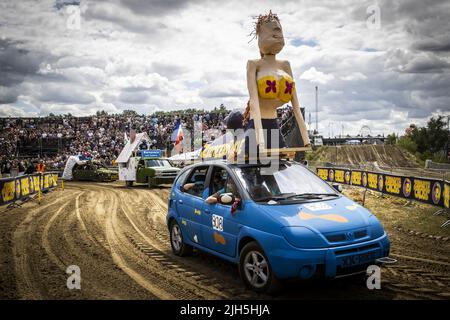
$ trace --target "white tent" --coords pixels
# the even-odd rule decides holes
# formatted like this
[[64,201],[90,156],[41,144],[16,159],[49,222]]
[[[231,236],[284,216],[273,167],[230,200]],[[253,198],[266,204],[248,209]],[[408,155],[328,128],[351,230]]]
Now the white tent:
[[85,160],[81,160],[80,161],[79,156],[70,156],[67,161],[62,175],[62,179],[67,180],[72,180],[73,178],[73,168],[75,165],[76,164],[81,165],[87,162]]
[[148,144],[152,143],[147,133],[143,132],[145,133],[140,133],[136,134],[136,136],[133,142],[129,141],[126,144],[116,160],[117,163],[127,163],[129,159],[132,155],[133,151],[135,151],[139,148],[140,144],[144,141]]

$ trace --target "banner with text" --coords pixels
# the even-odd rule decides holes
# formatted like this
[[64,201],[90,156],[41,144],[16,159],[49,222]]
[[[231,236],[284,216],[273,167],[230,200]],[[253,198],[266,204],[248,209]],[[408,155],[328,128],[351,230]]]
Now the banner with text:
[[450,194],[450,181],[445,181],[441,180],[384,173],[349,169],[345,168],[333,168],[317,167],[317,175],[326,181],[363,187],[372,190],[378,191],[386,194],[422,202],[442,207],[449,208]]
[[16,177],[0,179],[0,191],[1,189],[0,205],[7,204],[29,196],[30,195],[37,193],[41,190],[43,192],[50,190],[58,185],[58,173],[48,172],[49,173],[39,174],[25,175]]

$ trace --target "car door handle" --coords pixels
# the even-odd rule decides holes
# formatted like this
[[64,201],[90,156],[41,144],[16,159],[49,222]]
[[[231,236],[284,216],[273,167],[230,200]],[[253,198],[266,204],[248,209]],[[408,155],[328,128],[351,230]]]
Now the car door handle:
[[178,203],[183,204],[183,200],[179,199],[178,202]]
[[210,210],[209,209],[205,209],[204,212],[208,214],[210,213]]

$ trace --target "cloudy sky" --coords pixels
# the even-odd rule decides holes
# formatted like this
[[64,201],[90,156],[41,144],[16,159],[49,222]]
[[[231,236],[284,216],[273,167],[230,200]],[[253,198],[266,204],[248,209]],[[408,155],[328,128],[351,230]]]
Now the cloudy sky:
[[248,98],[246,83],[246,61],[259,57],[257,41],[251,41],[252,17],[270,9],[280,17],[287,45],[277,58],[289,60],[293,69],[301,104],[306,107],[306,122],[310,111],[314,128],[314,86],[319,85],[319,129],[323,134],[358,133],[362,125],[368,125],[374,134],[394,132],[401,133],[411,123],[424,124],[430,116],[450,114],[450,2],[422,0],[412,1],[346,1],[342,0],[290,1],[122,0],[100,1],[77,0],[45,1],[0,1],[0,116],[42,116],[50,113],[59,114],[88,115],[100,110],[117,113],[124,109],[133,109],[140,113],[191,107],[210,109],[223,103],[230,109],[243,108]]

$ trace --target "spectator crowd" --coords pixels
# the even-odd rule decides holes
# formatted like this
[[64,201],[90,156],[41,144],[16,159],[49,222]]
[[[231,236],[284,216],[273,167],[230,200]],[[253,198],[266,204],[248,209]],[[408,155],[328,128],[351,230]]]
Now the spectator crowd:
[[[110,115],[101,111],[94,116],[84,117],[75,117],[71,115],[50,116],[35,118],[0,118],[0,168],[2,177],[31,171],[36,172],[39,162],[44,161],[47,170],[63,170],[68,156],[89,153],[97,160],[108,166],[112,165],[124,146],[131,130],[138,132],[146,132],[153,142],[149,147],[155,149],[172,150],[174,141],[172,135],[177,123],[181,123],[185,135],[193,129],[195,121],[200,121],[203,132],[222,132],[225,128],[224,120],[228,113],[224,107],[210,112],[191,109],[183,111],[160,112],[149,115],[139,115],[132,111],[125,111],[121,114]],[[215,138],[211,135],[208,139]]]
[[[227,127],[225,123],[230,112],[222,106],[211,111],[188,109],[179,111],[159,112],[148,115],[139,115],[133,111],[127,110],[120,114],[108,114],[102,111],[93,116],[83,117],[76,117],[69,114],[56,116],[52,115],[36,118],[0,118],[0,177],[4,177],[37,172],[40,164],[44,164],[46,170],[63,170],[69,156],[86,154],[107,166],[111,166],[123,148],[132,130],[136,132],[146,132],[151,140],[150,149],[163,149],[169,156],[173,149],[175,139],[174,134],[177,124],[181,124],[184,136],[190,143],[198,145],[198,141],[193,141],[188,136],[194,129],[194,124],[201,127],[203,139],[201,143],[212,140],[224,133]],[[280,129],[284,133],[291,130],[288,119],[293,116],[291,107],[279,108]]]

